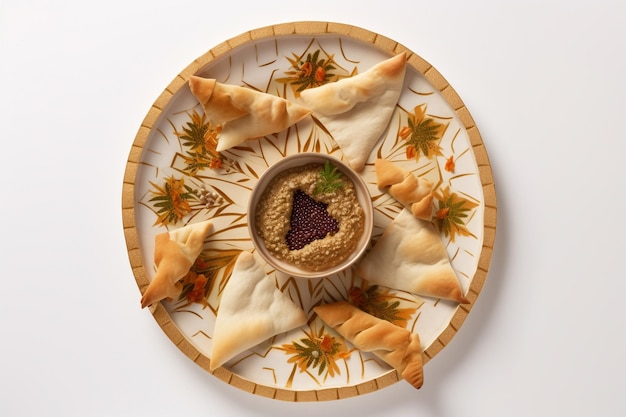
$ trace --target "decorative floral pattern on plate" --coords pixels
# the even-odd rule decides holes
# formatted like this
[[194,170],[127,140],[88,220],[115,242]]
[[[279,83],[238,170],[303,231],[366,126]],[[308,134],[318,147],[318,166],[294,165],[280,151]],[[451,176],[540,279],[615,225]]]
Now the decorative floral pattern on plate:
[[[163,303],[172,321],[187,341],[202,355],[210,357],[212,332],[221,294],[229,279],[235,260],[241,251],[254,249],[248,234],[246,206],[250,193],[262,173],[271,165],[288,155],[301,152],[322,152],[341,158],[341,151],[320,121],[308,118],[281,132],[253,140],[220,153],[215,150],[220,127],[211,125],[188,88],[184,85],[169,99],[158,120],[154,122],[142,151],[134,185],[135,204],[134,215],[143,265],[149,278],[154,272],[154,235],[193,222],[212,219],[214,227],[205,241],[204,250],[182,282],[183,291],[178,299]],[[423,349],[428,349],[448,326],[458,307],[456,303],[420,297],[392,289],[369,285],[349,270],[321,279],[301,279],[282,275],[268,266],[266,272],[279,288],[311,317],[307,326],[274,337],[235,358],[225,365],[232,373],[261,386],[297,391],[353,386],[375,379],[393,370],[370,354],[357,351],[332,330],[325,327],[311,310],[317,305],[344,299],[369,313],[420,334]],[[463,289],[468,290],[476,271],[483,241],[484,196],[478,169],[466,128],[440,92],[416,69],[408,65],[404,89],[387,130],[372,153],[361,175],[369,186],[375,211],[373,243],[403,207],[391,197],[377,188],[373,162],[376,158],[385,158],[435,184],[436,214],[435,220]],[[278,36],[245,43],[203,66],[196,74],[226,83],[244,86],[296,101],[301,91],[361,73],[391,55],[362,41],[339,35]]]

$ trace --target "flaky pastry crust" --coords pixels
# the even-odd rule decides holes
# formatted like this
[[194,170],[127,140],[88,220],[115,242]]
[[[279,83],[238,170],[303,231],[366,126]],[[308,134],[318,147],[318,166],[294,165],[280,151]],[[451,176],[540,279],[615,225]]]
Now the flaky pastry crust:
[[423,359],[419,336],[415,333],[374,316],[359,309],[346,301],[340,301],[315,307],[314,310],[320,319],[360,350],[372,353],[397,370],[407,382],[419,389],[423,384]]

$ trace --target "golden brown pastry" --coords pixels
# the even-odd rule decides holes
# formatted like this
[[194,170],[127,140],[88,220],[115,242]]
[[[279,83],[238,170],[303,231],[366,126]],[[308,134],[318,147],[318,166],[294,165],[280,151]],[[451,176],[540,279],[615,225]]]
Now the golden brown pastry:
[[436,227],[430,222],[415,218],[407,209],[403,209],[394,220],[385,229],[382,235],[375,244],[372,249],[362,260],[357,269],[357,273],[368,282],[425,296],[452,300],[462,303],[469,302],[464,296],[458,279],[454,270],[451,265],[448,255]]
[[314,116],[325,126],[341,149],[347,161],[357,172],[362,170],[374,147],[387,128],[401,92],[404,80],[406,64],[406,55],[404,52],[379,63],[363,73],[331,83],[302,91],[300,97],[304,106],[312,110]]
[[371,315],[344,301],[321,305],[314,308],[315,313],[329,326],[336,330],[339,334],[360,350],[366,352],[371,352],[398,371],[407,382],[419,389],[423,384],[423,359],[419,336],[405,329]]
[[236,103],[232,96],[234,90],[233,86],[222,84],[213,79],[209,79],[196,76],[191,76],[189,80],[189,84],[191,91],[205,109],[209,121],[216,125],[242,117],[249,112]]
[[433,187],[431,182],[423,178],[415,176],[413,173],[400,167],[385,159],[377,159],[375,162],[375,168],[378,188],[386,191],[399,202],[407,208],[416,218],[426,220],[431,220],[433,209]]
[[216,150],[220,152],[243,143],[248,139],[252,139],[279,132],[303,119],[312,112],[308,109],[274,95],[257,91],[250,88],[219,83],[214,79],[209,79],[191,75],[189,82],[190,90],[202,105],[209,121],[215,125],[221,125],[222,129],[218,136],[218,142]]
[[154,260],[157,270],[141,299],[141,307],[143,308],[164,299],[172,299],[177,297],[181,291],[179,280],[185,276],[203,249],[203,243],[212,226],[211,222],[207,220],[202,222],[188,225],[176,230],[159,234],[155,238]]
[[278,334],[283,333],[305,324],[307,320],[307,316],[303,310],[291,301],[289,297],[278,289],[272,279],[265,274],[263,267],[264,263],[252,253],[244,251],[238,257],[230,278],[222,294],[212,338],[212,348],[210,366],[211,371],[216,369],[237,355]]

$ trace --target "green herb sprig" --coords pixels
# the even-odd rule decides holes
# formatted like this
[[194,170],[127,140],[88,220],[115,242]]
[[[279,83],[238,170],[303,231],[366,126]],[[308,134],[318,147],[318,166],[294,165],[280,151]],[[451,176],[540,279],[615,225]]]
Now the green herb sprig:
[[336,190],[343,188],[344,183],[341,179],[341,174],[336,167],[332,166],[329,161],[326,161],[324,167],[320,173],[321,177],[316,186],[313,192],[315,195],[327,193],[330,193]]

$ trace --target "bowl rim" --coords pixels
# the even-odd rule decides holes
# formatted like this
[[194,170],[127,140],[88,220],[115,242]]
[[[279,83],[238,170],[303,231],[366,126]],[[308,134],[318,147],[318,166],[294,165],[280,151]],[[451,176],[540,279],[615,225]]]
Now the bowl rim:
[[[255,250],[260,256],[264,260],[277,271],[293,277],[311,279],[325,277],[336,274],[351,267],[360,260],[370,243],[374,225],[372,197],[367,185],[363,178],[345,162],[332,155],[314,152],[304,152],[288,156],[278,162],[273,164],[261,174],[249,197],[247,207],[247,225],[251,240]],[[334,266],[318,271],[305,270],[273,256],[265,247],[263,240],[256,233],[254,216],[256,212],[255,208],[264,191],[274,177],[285,170],[311,163],[323,163],[328,160],[333,164],[349,179],[353,182],[359,202],[364,212],[364,229],[356,248],[345,260]]]

